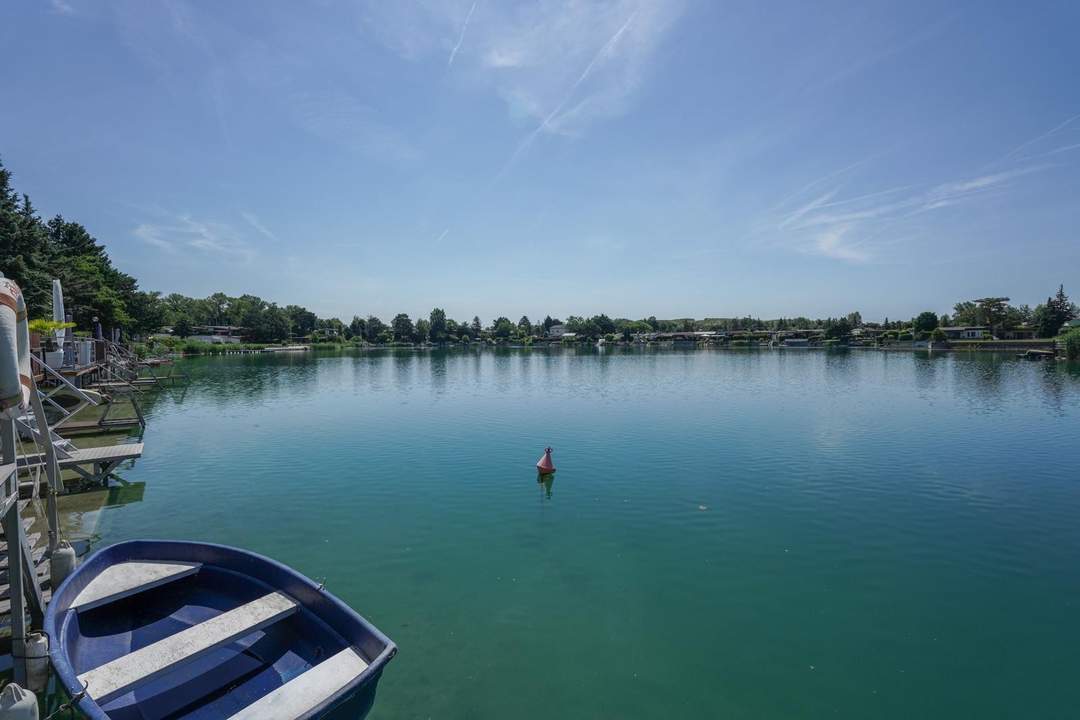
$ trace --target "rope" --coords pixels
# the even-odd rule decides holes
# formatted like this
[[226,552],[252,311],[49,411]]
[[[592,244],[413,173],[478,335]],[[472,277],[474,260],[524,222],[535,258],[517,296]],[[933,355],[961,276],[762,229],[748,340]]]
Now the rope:
[[[42,466],[39,466],[29,469],[33,479],[33,484],[31,500],[36,500],[38,496]],[[34,444],[35,455],[41,452],[44,456],[44,449],[39,444],[36,436],[33,431],[33,425],[30,424],[30,415],[27,413],[27,427],[31,428],[31,440]],[[25,457],[29,457],[22,437],[22,433],[15,432],[18,448],[17,452]],[[48,433],[48,428],[46,427],[45,433]],[[41,432],[40,427],[37,432]]]
[[74,711],[77,705],[87,694],[87,689],[88,685],[84,682],[82,690],[74,694],[69,701],[58,706],[56,710],[44,718],[44,720],[53,720],[58,717],[60,713],[66,710],[71,712],[70,717],[74,717]]

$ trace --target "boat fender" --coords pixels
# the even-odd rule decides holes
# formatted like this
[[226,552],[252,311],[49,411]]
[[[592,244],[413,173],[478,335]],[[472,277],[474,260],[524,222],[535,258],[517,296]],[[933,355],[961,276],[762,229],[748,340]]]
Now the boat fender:
[[41,632],[31,632],[26,635],[24,650],[24,657],[26,664],[26,682],[29,689],[35,692],[42,692],[46,689],[49,673],[48,640],[46,635]]
[[30,390],[32,386],[29,347],[29,337],[26,305],[18,285],[0,273],[0,356],[0,418],[13,419],[19,417],[30,404]]
[[60,541],[50,557],[50,575],[52,586],[57,587],[75,569],[77,562],[75,549],[66,541]]
[[0,693],[0,720],[39,720],[37,697],[31,692],[14,683],[8,683]]

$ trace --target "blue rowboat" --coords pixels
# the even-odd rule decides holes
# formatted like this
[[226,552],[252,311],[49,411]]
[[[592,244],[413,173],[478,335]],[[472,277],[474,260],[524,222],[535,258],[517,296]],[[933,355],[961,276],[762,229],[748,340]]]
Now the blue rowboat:
[[397,649],[393,642],[349,607],[304,576],[266,557],[232,547],[194,542],[138,540],[111,545],[93,554],[60,585],[47,608],[44,627],[51,641],[50,659],[61,683],[83,713],[94,720],[156,720],[171,719],[296,720],[314,718],[354,719],[364,717],[371,708],[380,674]]

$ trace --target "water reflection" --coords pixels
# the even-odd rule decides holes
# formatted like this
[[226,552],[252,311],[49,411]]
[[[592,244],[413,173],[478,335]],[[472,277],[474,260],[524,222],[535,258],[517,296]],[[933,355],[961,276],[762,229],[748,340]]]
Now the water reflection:
[[[128,482],[114,477],[107,487],[78,491],[59,496],[57,508],[59,513],[62,533],[69,540],[93,540],[97,535],[102,511],[116,509],[141,502],[145,499],[146,482]],[[44,507],[35,510],[41,517],[44,524]]]
[[554,473],[549,473],[545,474],[541,473],[537,473],[537,483],[541,490],[541,497],[545,500],[551,500],[552,496],[552,491],[555,475]]

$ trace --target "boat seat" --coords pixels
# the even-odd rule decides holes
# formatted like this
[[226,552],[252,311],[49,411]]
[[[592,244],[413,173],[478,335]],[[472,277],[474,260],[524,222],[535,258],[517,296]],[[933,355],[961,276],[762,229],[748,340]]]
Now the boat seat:
[[86,686],[88,695],[100,704],[139,685],[213,650],[266,627],[288,616],[297,610],[296,602],[281,593],[273,592],[127,654],[78,676],[78,680]]
[[352,648],[348,647],[287,682],[230,717],[229,720],[294,720],[314,711],[343,689],[368,667],[368,663]]
[[201,567],[200,563],[173,563],[132,561],[109,566],[90,582],[79,594],[71,604],[72,608],[81,611],[89,610],[103,605],[189,576],[198,572]]

